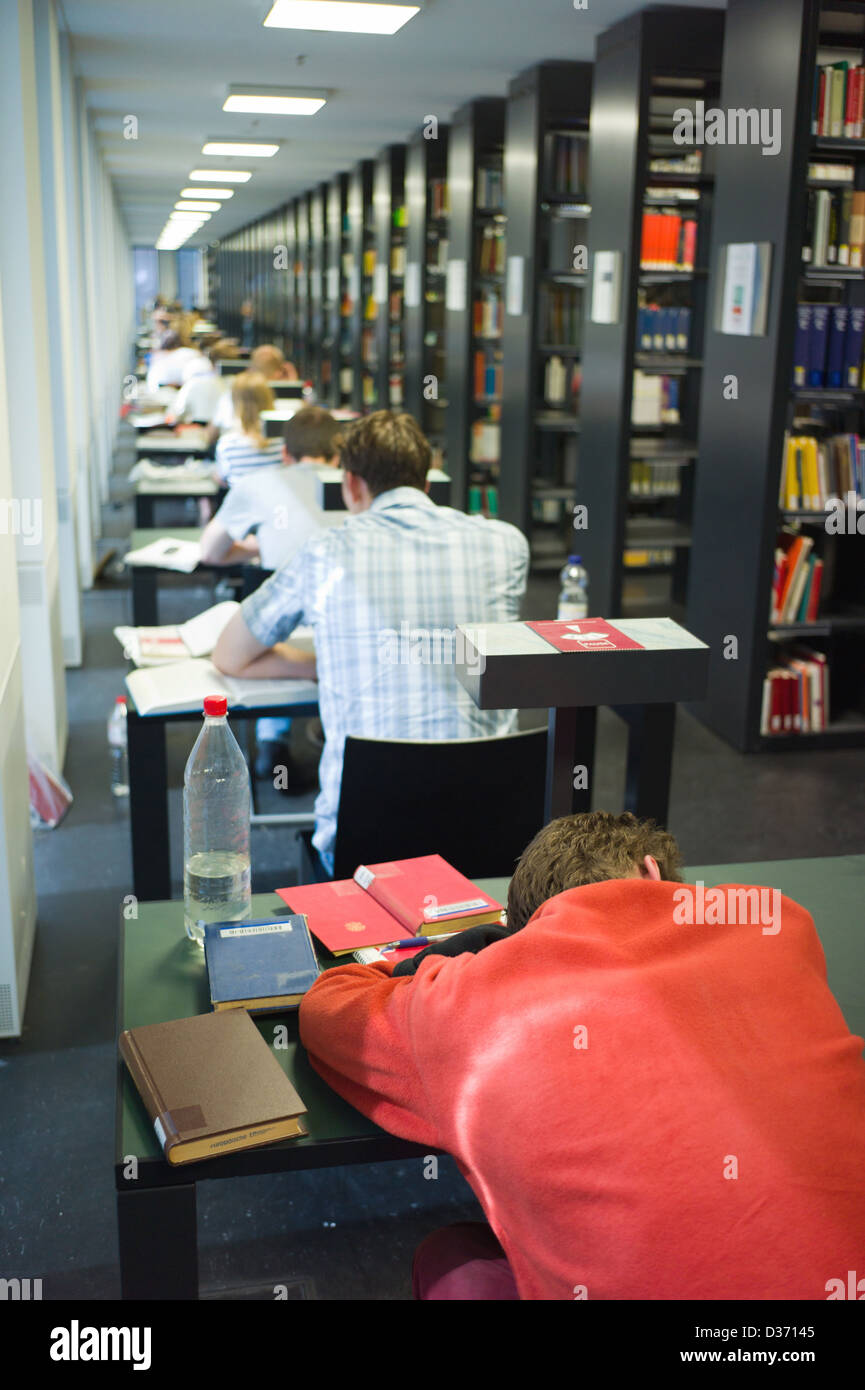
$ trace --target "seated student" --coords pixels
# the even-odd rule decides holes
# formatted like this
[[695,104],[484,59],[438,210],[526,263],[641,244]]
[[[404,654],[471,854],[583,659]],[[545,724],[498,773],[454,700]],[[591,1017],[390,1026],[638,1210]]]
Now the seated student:
[[221,635],[212,659],[224,673],[266,677],[297,675],[272,648],[301,623],[314,628],[321,719],[325,736],[313,842],[330,874],[346,735],[412,739],[451,739],[508,733],[516,728],[516,710],[480,711],[457,680],[452,661],[425,665],[392,660],[392,638],[411,628],[452,631],[457,624],[516,620],[528,568],[528,543],[515,526],[435,505],[424,491],[432,450],[412,416],[380,410],[348,427],[338,450],[344,471],[342,490],[351,518],[308,542],[293,559],[245,601]]
[[269,382],[278,380],[293,381],[299,380],[299,375],[293,363],[287,361],[279,348],[272,344],[264,344],[255,348],[250,355],[250,368],[262,373]]
[[166,413],[166,419],[169,424],[192,422],[203,425],[210,425],[219,402],[223,396],[229,394],[229,379],[218,375],[215,367],[218,362],[234,355],[232,350],[218,339],[203,358],[204,370],[194,370],[187,377]]
[[[861,1038],[851,1035],[826,981],[826,962],[809,912],[776,891],[772,911],[726,910],[720,925],[703,925],[696,888],[679,882],[679,849],[670,835],[632,816],[598,812],[554,820],[535,837],[519,861],[508,892],[507,931],[481,950],[476,944],[449,958],[447,942],[426,949],[411,979],[384,963],[326,970],[300,1004],[300,1037],[317,1072],[358,1110],[398,1136],[452,1154],[483,1208],[490,1225],[467,1223],[429,1236],[414,1256],[414,1293],[420,1299],[825,1300],[833,1280],[861,1270],[865,1238],[865,1068]],[[747,889],[723,889],[725,903],[735,903]]]
[[161,348],[153,353],[146,380],[147,391],[152,391],[163,386],[181,386],[183,381],[183,372],[188,363],[199,356],[197,350],[183,344],[180,335],[172,330],[163,337]]
[[256,470],[279,464],[282,457],[282,445],[280,439],[267,439],[262,431],[260,417],[262,411],[274,409],[274,397],[264,378],[256,372],[244,371],[233,378],[230,390],[235,425],[218,439],[215,454],[217,474],[230,486],[240,478]]

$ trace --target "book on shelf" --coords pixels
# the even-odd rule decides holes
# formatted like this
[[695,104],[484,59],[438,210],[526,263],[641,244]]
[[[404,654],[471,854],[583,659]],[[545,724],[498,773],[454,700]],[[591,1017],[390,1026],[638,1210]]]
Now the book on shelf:
[[296,1008],[304,995],[319,976],[320,970],[304,915],[262,918],[254,921],[208,923],[205,927],[204,948],[212,1008],[216,1011],[242,1008],[253,1014]]
[[433,854],[357,867],[352,879],[305,885],[277,890],[292,912],[301,912],[306,918],[311,932],[333,955],[345,955],[363,946],[378,946],[416,935],[433,936],[501,920],[502,906],[437,854]]
[[[472,463],[479,464],[493,465],[498,464],[500,457],[500,424],[497,418],[490,418],[481,420],[473,421],[471,430],[469,458]],[[494,411],[499,407],[493,407]]]
[[651,426],[656,427],[666,424],[680,424],[679,397],[680,381],[678,377],[657,373],[645,373],[635,368],[633,375],[631,422],[634,427]]
[[565,195],[584,196],[587,182],[588,141],[583,133],[552,132],[549,137],[548,162],[548,192],[552,195]]
[[863,386],[863,345],[865,341],[865,308],[837,304],[800,302],[797,306],[794,342],[793,385],[795,389],[834,389],[857,390]]
[[817,615],[823,563],[812,555],[814,543],[812,537],[794,533],[788,528],[782,528],[775,551],[770,619],[773,624],[814,621]]
[[234,707],[255,708],[273,705],[316,704],[318,700],[318,686],[314,681],[299,679],[272,680],[230,677],[220,672],[208,658],[191,658],[184,661],[159,666],[139,668],[125,676],[125,684],[141,716],[199,711],[207,695],[226,695],[229,709]]
[[472,308],[472,330],[475,337],[494,338],[501,336],[503,327],[503,301],[501,293],[494,288],[484,291],[475,297]]
[[815,73],[811,131],[814,136],[830,138],[863,138],[863,103],[865,99],[865,67],[845,61],[817,65]]
[[486,224],[481,231],[477,260],[478,272],[482,275],[493,275],[502,274],[505,269],[505,234],[503,228]]
[[693,271],[695,267],[697,239],[697,223],[696,218],[665,210],[657,211],[643,210],[640,263],[643,270],[664,270]]
[[500,211],[503,206],[503,170],[497,167],[483,166],[477,170],[476,193],[476,209],[480,211]]
[[865,439],[855,434],[837,434],[821,440],[812,435],[786,432],[785,436],[779,500],[779,507],[784,511],[824,511],[830,499],[846,499],[851,492],[856,498],[865,497]]
[[691,309],[687,306],[663,306],[654,303],[641,305],[638,309],[637,336],[638,350],[645,353],[671,354],[676,353],[687,354],[690,343]]
[[852,185],[854,181],[855,167],[853,163],[843,162],[835,162],[825,163],[817,161],[811,161],[808,166],[808,181],[833,182]]
[[804,234],[801,256],[804,265],[815,268],[830,268],[835,267],[862,268],[865,255],[865,191],[850,189],[834,190],[822,189],[808,189]]
[[544,341],[551,344],[566,346],[575,346],[579,344],[581,332],[581,288],[571,285],[547,284],[542,287],[542,318]]
[[442,218],[449,215],[449,206],[447,180],[443,178],[430,179],[428,186],[429,192],[429,215],[433,218]]
[[675,464],[654,464],[636,461],[631,463],[629,492],[631,496],[638,497],[642,496],[655,497],[678,496],[681,491],[681,469]]
[[807,647],[793,646],[788,650],[780,652],[778,664],[769,669],[763,683],[760,729],[761,734],[771,736],[821,732],[827,728],[829,721],[830,670],[826,654]]
[[486,352],[478,349],[474,354],[474,368],[473,377],[475,398],[494,397],[500,397],[502,386],[502,364],[496,361]]
[[702,150],[695,150],[686,154],[678,155],[652,156],[649,160],[649,172],[672,174],[683,176],[698,176],[702,170]]

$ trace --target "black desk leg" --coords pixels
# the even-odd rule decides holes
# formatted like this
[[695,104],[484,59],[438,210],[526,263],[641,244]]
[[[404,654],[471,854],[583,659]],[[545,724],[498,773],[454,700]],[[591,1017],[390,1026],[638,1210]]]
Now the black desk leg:
[[131,586],[132,590],[132,607],[133,627],[158,625],[157,569],[148,566],[130,565],[132,572]]
[[155,526],[154,515],[154,505],[155,499],[154,495],[145,495],[135,494],[135,529],[144,529]]
[[577,707],[551,708],[549,712],[545,798],[545,824],[555,818],[589,810],[591,806],[591,782],[594,759],[596,723],[596,707]]
[[626,718],[629,728],[626,776],[625,808],[640,818],[651,818],[663,827],[667,825],[676,707],[674,703],[620,708],[616,712]]
[[171,899],[166,740],[166,723],[157,717],[142,717],[130,708],[127,720],[127,733],[130,787],[130,826],[134,893],[140,901]]
[[195,1183],[189,1183],[173,1187],[137,1188],[131,1181],[126,1190],[117,1190],[117,1203],[121,1288],[123,1300],[194,1300],[198,1298],[198,1264]]

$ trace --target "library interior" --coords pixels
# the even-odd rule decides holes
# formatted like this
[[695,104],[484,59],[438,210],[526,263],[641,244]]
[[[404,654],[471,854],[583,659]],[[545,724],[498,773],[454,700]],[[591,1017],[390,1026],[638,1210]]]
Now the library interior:
[[852,0],[417,0],[412,5],[339,0],[5,0],[0,7],[0,1019],[0,1294],[29,1302],[344,1300],[830,1301],[865,1297],[865,4]]

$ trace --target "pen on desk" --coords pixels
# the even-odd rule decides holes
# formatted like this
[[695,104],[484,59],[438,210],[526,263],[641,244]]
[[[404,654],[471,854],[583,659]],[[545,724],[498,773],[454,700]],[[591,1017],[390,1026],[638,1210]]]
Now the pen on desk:
[[379,948],[383,950],[392,950],[408,948],[418,945],[426,946],[436,942],[448,939],[459,934],[456,931],[451,933],[441,934],[432,937],[426,936],[419,936],[390,943],[386,946]]

